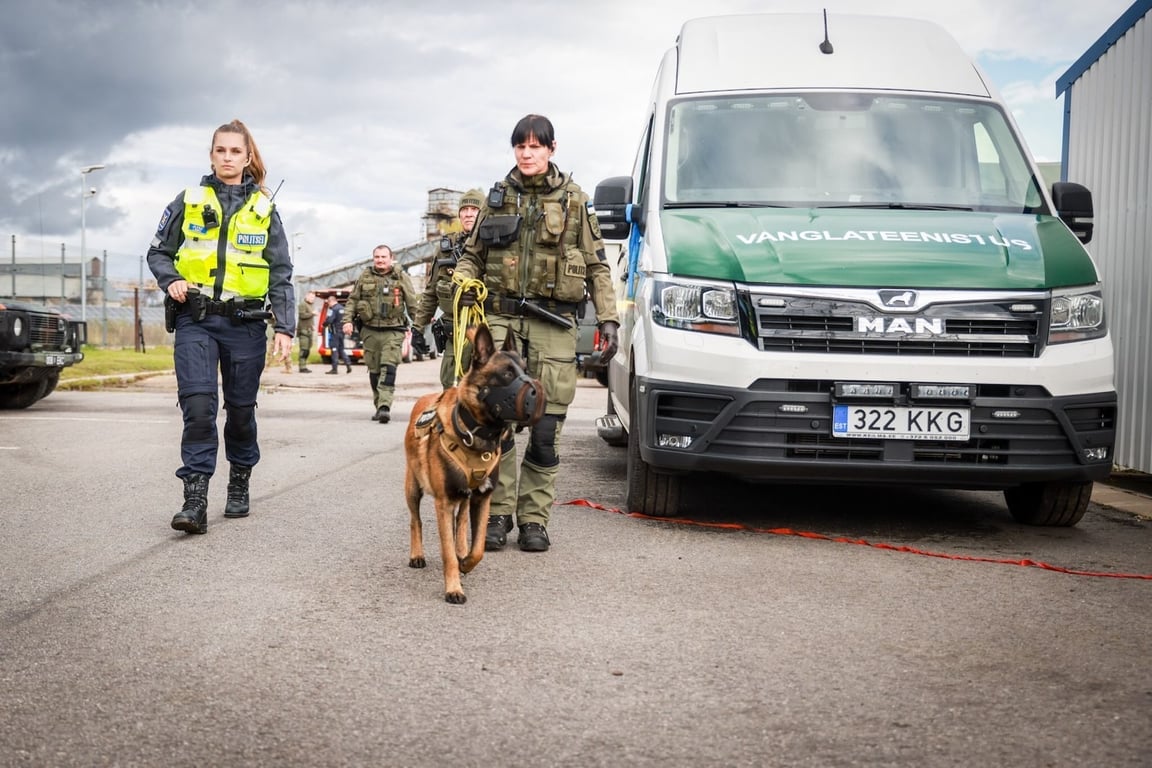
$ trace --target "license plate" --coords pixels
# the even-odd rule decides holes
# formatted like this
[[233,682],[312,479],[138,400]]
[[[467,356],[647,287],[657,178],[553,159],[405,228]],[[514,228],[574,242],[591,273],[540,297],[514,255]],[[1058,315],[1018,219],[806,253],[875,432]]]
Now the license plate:
[[967,441],[970,435],[970,408],[914,407],[863,405],[836,405],[833,412],[832,435],[836,437],[873,437],[908,440],[936,440]]

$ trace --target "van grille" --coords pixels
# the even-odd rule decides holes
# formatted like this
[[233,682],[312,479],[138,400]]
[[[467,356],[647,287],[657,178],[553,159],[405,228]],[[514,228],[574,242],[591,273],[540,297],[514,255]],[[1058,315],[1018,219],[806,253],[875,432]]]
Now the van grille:
[[863,297],[876,295],[876,291],[854,291],[862,298],[772,295],[765,307],[759,299],[768,297],[750,291],[743,296],[747,310],[754,316],[758,347],[763,351],[826,354],[920,355],[924,356],[1026,358],[1037,357],[1042,351],[1046,336],[1047,300],[1041,301],[1034,296],[999,298],[974,302],[959,300],[957,291],[947,295],[954,300],[933,302],[916,311],[885,312]]

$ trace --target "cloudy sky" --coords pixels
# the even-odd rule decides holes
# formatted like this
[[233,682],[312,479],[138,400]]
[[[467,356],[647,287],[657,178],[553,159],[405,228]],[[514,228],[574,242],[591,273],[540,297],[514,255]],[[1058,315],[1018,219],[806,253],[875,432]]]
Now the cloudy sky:
[[629,172],[657,63],[689,17],[737,13],[829,11],[833,37],[837,12],[923,17],[943,24],[978,61],[1007,100],[1037,160],[1060,160],[1062,100],[1055,99],[1055,81],[1128,9],[1132,0],[968,0],[946,3],[917,0],[580,0],[395,2],[391,0],[249,0],[243,4],[220,0],[4,0],[0,47],[0,235],[17,236],[18,252],[80,250],[80,167],[106,164],[86,180],[99,191],[85,206],[87,254],[107,251],[112,276],[134,276],[165,205],[209,170],[208,147],[214,127],[237,117],[249,125],[265,159],[284,225],[294,236],[298,274],[311,274],[370,257],[372,246],[382,242],[398,247],[421,240],[428,189],[487,187],[514,165],[508,139],[514,122],[529,111],[549,115],[557,129],[556,163],[590,191],[600,179]]

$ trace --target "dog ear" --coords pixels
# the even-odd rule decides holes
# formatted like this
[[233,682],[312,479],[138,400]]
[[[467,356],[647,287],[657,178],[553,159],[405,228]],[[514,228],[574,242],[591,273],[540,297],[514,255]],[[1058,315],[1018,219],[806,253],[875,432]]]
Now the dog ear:
[[486,364],[495,352],[495,345],[489,328],[486,324],[468,328],[468,335],[473,344],[472,367],[479,368]]
[[509,333],[505,338],[504,343],[502,347],[502,351],[509,352],[517,351],[515,338],[513,334]]

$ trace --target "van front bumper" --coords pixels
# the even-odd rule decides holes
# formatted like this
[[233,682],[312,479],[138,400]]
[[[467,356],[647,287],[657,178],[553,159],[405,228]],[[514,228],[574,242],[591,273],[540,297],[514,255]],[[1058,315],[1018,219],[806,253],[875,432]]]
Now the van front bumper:
[[[963,441],[833,437],[832,428],[835,381],[762,379],[743,389],[639,378],[636,418],[641,457],[657,472],[716,472],[754,481],[916,485],[977,489],[1005,489],[1029,482],[1102,480],[1111,473],[1117,406],[1115,391],[1056,397],[1039,385],[979,384],[968,402],[957,404],[970,408],[970,438]],[[898,394],[891,404],[902,404]],[[908,384],[897,385],[905,393]]]

